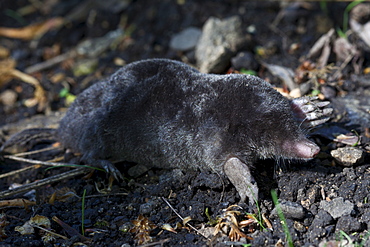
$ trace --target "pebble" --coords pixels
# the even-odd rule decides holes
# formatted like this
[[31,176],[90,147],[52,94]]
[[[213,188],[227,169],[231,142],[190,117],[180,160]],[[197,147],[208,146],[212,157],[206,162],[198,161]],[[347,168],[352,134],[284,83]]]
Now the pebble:
[[200,37],[195,50],[195,57],[200,71],[204,73],[221,73],[225,71],[230,64],[230,60],[237,52],[239,50],[247,45],[247,37],[243,32],[243,25],[240,17],[236,16],[233,16],[222,20],[211,16],[205,23],[202,30],[202,34]]
[[195,48],[200,36],[201,36],[202,32],[200,29],[194,27],[190,27],[185,29],[179,33],[175,34],[171,39],[170,44],[170,48],[177,51],[188,51]]
[[331,201],[327,201],[323,200],[320,202],[320,208],[326,211],[327,212],[335,219],[342,217],[342,216],[351,214],[352,210],[354,210],[354,204],[347,200],[345,202],[344,199],[341,197],[337,197],[339,198],[335,198]]
[[134,166],[130,168],[129,167],[128,173],[130,176],[135,178],[140,176],[142,175],[149,170],[148,167],[147,167],[143,165],[138,164]]
[[152,198],[147,202],[143,204],[140,205],[139,213],[143,215],[150,215],[161,202],[158,198]]
[[341,230],[347,233],[347,234],[359,231],[362,231],[363,229],[362,225],[357,219],[347,215],[348,216],[344,216],[338,219],[336,226],[336,230],[334,231],[338,232]]
[[0,94],[0,100],[2,103],[3,104],[7,106],[12,106],[16,103],[17,99],[17,93],[14,91],[9,89],[7,90],[6,90]]
[[333,240],[327,241],[329,240],[324,240],[317,246],[322,247],[341,246],[345,247],[346,246],[350,247],[353,246],[352,243],[348,243],[350,242],[346,239],[342,239],[344,240]]
[[[294,202],[288,201],[281,201],[279,205],[285,217],[289,219],[303,219],[305,216],[305,212],[303,207],[299,204]],[[272,210],[271,215],[278,216],[276,207]]]
[[258,68],[258,64],[254,57],[253,53],[247,51],[243,51],[238,53],[237,54],[237,55],[231,59],[231,63],[233,68],[237,70],[243,69],[252,70],[256,71]]
[[363,161],[364,157],[364,151],[358,148],[354,147],[342,147],[344,148],[340,148],[331,151],[331,154],[336,161],[345,166],[352,166]]
[[309,239],[310,237],[311,241],[318,239],[316,238],[321,238],[327,235],[327,231],[326,231],[325,227],[333,223],[333,219],[330,215],[330,214],[323,210],[319,210],[311,224],[308,230],[309,234]]

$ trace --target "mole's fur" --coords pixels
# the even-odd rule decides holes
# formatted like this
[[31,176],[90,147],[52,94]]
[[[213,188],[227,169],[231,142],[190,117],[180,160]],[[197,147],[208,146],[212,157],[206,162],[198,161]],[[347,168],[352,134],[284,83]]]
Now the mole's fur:
[[319,152],[319,147],[306,138],[303,128],[308,128],[324,122],[329,118],[322,119],[330,113],[330,109],[320,109],[328,104],[324,102],[313,104],[307,97],[291,101],[285,98],[262,79],[250,75],[232,74],[226,75],[204,74],[183,63],[165,59],[152,59],[132,63],[119,70],[107,80],[95,84],[79,95],[62,120],[56,134],[58,141],[75,152],[81,152],[86,163],[103,167],[117,176],[121,175],[109,161],[130,161],[151,167],[210,170],[229,178],[239,192],[242,200],[258,196],[258,189],[249,169],[258,158],[310,159]]

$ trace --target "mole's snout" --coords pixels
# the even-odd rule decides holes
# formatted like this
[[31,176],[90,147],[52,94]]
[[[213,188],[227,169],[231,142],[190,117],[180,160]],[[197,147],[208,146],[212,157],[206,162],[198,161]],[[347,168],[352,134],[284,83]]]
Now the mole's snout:
[[286,150],[291,152],[291,154],[297,158],[309,159],[312,158],[320,152],[320,148],[314,143],[306,139],[307,140],[303,140],[292,143],[290,142],[285,142],[282,147]]
[[306,140],[305,141],[299,142],[296,147],[297,153],[301,158],[312,158],[320,152],[320,148],[314,143],[310,141]]

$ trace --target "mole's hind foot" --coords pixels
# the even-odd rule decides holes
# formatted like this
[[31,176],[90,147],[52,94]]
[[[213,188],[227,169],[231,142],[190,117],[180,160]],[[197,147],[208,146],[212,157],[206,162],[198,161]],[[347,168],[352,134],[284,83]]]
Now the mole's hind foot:
[[295,114],[299,121],[301,121],[303,126],[307,128],[311,128],[319,125],[324,123],[330,119],[330,116],[334,109],[326,107],[331,103],[328,101],[319,101],[317,97],[303,97],[292,100],[292,107]]

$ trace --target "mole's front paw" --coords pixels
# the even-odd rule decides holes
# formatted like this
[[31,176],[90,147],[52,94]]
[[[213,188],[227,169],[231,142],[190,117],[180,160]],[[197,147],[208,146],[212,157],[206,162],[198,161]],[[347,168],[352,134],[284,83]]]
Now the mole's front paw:
[[292,108],[295,114],[299,121],[301,121],[303,126],[307,128],[311,128],[319,125],[324,123],[330,119],[330,116],[334,109],[326,107],[331,103],[327,101],[319,101],[317,97],[302,97],[292,100]]
[[116,180],[124,180],[124,179],[121,173],[112,163],[107,160],[90,160],[89,164],[96,167],[103,168],[108,174],[113,175]]
[[224,171],[227,176],[238,192],[241,198],[241,201],[244,202],[248,197],[249,201],[249,204],[254,205],[258,200],[258,194],[259,190],[256,182],[251,173],[249,168],[247,164],[243,163],[242,161],[235,157],[234,157],[227,160],[224,165]]

